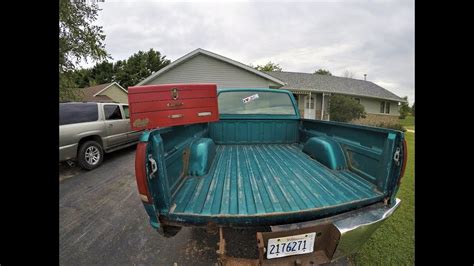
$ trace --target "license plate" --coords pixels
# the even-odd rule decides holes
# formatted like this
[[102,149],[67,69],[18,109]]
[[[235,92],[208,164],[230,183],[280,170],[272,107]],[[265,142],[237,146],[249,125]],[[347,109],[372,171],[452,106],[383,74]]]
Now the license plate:
[[269,239],[267,249],[267,259],[279,258],[288,256],[304,254],[313,252],[316,233],[314,231],[313,233],[309,233],[298,235]]

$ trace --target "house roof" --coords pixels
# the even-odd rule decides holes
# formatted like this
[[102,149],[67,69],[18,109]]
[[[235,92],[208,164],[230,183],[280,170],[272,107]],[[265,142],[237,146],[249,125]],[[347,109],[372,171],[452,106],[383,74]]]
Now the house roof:
[[160,75],[172,69],[182,63],[200,54],[206,55],[213,58],[230,64],[243,69],[247,71],[255,74],[261,77],[274,82],[281,85],[285,85],[285,83],[279,79],[273,76],[261,71],[255,69],[249,66],[228,58],[211,52],[200,48],[199,48],[181,57],[174,61],[170,64],[149,76],[137,84],[136,86],[143,85],[159,76]]
[[298,90],[305,90],[319,92],[335,93],[360,96],[390,100],[402,102],[406,102],[406,100],[383,88],[372,82],[349,78],[316,74],[295,72],[277,71],[265,72],[285,82],[287,84],[279,89]]
[[111,98],[105,95],[100,95],[101,93],[109,88],[114,84],[127,93],[129,93],[127,91],[116,82],[112,82],[110,83],[102,84],[90,87],[88,87],[80,89],[81,90],[82,98],[83,101],[104,102],[114,102]]

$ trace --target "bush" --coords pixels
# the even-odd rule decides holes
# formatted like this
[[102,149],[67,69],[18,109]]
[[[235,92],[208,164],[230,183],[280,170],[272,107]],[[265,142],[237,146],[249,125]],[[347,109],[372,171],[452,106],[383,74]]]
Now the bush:
[[397,130],[405,132],[407,130],[399,123],[384,123],[382,122],[378,124],[375,126],[377,127],[392,129]]
[[329,111],[330,117],[332,121],[344,122],[348,122],[357,119],[361,118],[365,118],[365,111],[364,106],[354,99],[350,97],[343,95],[339,95],[337,94],[330,97]]
[[407,115],[409,115],[411,111],[411,109],[408,105],[407,103],[403,103],[400,108],[399,110],[400,114],[399,118],[401,119],[405,119]]

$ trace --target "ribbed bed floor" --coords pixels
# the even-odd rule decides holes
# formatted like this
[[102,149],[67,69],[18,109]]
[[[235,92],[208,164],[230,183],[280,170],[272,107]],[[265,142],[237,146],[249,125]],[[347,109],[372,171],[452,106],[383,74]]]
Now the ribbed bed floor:
[[175,195],[173,202],[175,206],[170,213],[179,214],[218,215],[256,215],[280,212],[300,211],[317,208],[323,208],[350,202],[379,197],[380,193],[376,192],[372,184],[349,171],[332,171],[302,152],[299,144],[262,144],[258,145],[218,145],[215,158],[208,175],[201,177],[187,177]]

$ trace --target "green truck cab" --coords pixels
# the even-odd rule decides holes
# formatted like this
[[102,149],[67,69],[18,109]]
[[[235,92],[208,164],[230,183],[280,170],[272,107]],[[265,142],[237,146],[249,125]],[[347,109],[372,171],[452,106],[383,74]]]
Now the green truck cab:
[[327,263],[356,252],[380,224],[391,215],[400,204],[396,196],[406,163],[407,153],[403,132],[387,129],[335,122],[301,119],[293,94],[284,90],[262,89],[220,89],[218,93],[219,112],[220,120],[216,122],[169,127],[147,131],[141,136],[136,155],[136,173],[139,193],[152,226],[165,237],[172,237],[184,226],[214,227],[220,230],[219,262],[223,264],[232,260],[225,252],[225,239],[222,233],[222,227],[244,228],[253,227],[263,229],[257,233],[259,256],[254,263],[261,264],[306,262]]

